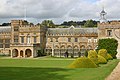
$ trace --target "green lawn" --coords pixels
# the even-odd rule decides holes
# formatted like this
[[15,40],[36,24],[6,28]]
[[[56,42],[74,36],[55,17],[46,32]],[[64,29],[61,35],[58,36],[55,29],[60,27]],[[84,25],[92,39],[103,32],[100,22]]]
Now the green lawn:
[[56,58],[54,59],[51,58],[50,60],[46,58],[44,60],[44,58],[42,59],[0,59],[0,80],[104,80],[104,78],[110,74],[110,72],[114,69],[117,64],[118,64],[119,60],[113,60],[108,62],[108,64],[103,65],[99,65],[101,66],[97,68],[90,68],[74,69],[70,69],[66,67],[74,60],[68,59],[60,59],[56,60]]

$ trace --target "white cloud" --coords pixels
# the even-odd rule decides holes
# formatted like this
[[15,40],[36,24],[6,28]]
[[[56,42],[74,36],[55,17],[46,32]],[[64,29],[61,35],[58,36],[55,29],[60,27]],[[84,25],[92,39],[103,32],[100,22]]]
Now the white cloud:
[[107,12],[107,18],[110,19],[119,19],[120,17],[119,11],[120,12],[119,6],[120,8],[119,2],[120,4],[120,0],[91,0],[93,1],[87,0],[1,0],[0,7],[0,20],[1,22],[7,20],[9,20],[13,18],[23,18],[24,16],[24,7],[28,8],[27,9],[27,18],[32,21],[32,19],[34,23],[35,22],[39,20],[47,19],[51,19],[55,21],[56,22],[62,22],[66,20],[78,20],[91,19],[95,19],[99,20],[99,12],[101,11],[102,7],[102,5],[104,5]]

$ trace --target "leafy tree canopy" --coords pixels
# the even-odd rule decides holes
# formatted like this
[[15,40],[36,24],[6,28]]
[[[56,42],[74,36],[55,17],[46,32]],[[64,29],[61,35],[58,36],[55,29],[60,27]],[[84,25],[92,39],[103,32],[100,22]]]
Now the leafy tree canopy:
[[47,26],[47,27],[51,28],[55,28],[55,25],[52,20],[45,20],[43,21],[42,21],[41,25]]
[[85,20],[81,21],[67,21],[69,22],[65,21],[60,25],[63,26],[69,26],[73,25],[74,26],[87,27],[97,27],[97,22],[99,21],[89,20]]
[[97,22],[96,22],[92,20],[87,20],[85,24],[84,23],[84,27],[97,27]]

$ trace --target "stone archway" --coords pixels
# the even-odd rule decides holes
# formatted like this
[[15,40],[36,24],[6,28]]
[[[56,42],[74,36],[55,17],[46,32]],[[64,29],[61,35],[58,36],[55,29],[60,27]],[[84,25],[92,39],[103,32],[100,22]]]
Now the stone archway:
[[74,49],[78,49],[80,48],[76,45],[75,44]]
[[55,49],[59,49],[59,46],[57,45],[56,44]]
[[20,57],[24,57],[23,52],[21,49],[20,53]]
[[85,45],[81,45],[80,48],[81,49],[85,49]]
[[93,46],[89,45],[87,47],[88,50],[92,49],[92,47]]
[[13,49],[12,51],[13,57],[18,57],[18,50],[17,49]]
[[86,49],[85,45],[81,45],[80,48],[81,56],[85,56],[85,53]]
[[28,57],[32,56],[32,51],[30,49],[26,49],[25,54],[26,57]]
[[72,47],[73,46],[69,45],[68,44],[67,49],[72,49]]

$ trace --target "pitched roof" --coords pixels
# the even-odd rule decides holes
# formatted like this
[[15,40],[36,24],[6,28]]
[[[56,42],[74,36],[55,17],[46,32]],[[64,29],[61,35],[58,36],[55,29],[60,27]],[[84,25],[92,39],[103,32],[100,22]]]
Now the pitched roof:
[[98,34],[97,30],[99,29],[95,28],[77,28],[72,27],[68,28],[48,28],[48,34],[52,35],[51,34],[53,35],[58,34],[77,34],[75,35],[84,34],[92,34],[93,33]]
[[0,26],[0,33],[10,33],[11,31],[11,26]]

